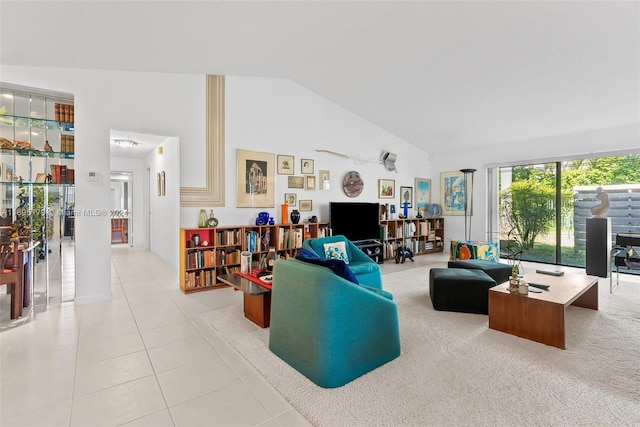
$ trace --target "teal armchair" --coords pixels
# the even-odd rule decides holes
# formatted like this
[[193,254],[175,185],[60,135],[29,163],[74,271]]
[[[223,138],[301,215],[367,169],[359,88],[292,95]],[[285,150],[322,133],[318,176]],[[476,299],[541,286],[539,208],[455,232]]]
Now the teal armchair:
[[328,268],[294,259],[277,260],[275,264],[271,304],[271,315],[269,347],[272,352],[320,387],[329,388],[339,387],[399,356],[401,350],[397,307],[390,294],[377,288],[355,284],[336,275]]
[[342,235],[320,238],[310,238],[303,241],[303,248],[313,251],[321,258],[325,258],[325,251],[324,247],[325,243],[345,242],[346,252],[348,259],[348,266],[352,271],[359,282],[371,287],[382,289],[382,282],[380,266],[374,261],[352,242]]

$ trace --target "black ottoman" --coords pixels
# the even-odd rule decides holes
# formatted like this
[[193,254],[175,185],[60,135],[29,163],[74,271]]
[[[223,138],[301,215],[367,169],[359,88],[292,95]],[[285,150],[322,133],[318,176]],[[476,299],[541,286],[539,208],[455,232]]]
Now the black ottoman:
[[510,279],[512,272],[512,267],[509,265],[486,260],[473,259],[469,260],[464,260],[448,261],[448,267],[451,268],[478,269],[483,271],[495,280],[497,284],[504,283]]
[[432,268],[430,271],[429,284],[429,290],[432,303],[435,310],[460,312],[482,314],[488,314],[488,291],[491,287],[496,286],[496,282],[487,274],[484,271],[476,269],[449,268]]

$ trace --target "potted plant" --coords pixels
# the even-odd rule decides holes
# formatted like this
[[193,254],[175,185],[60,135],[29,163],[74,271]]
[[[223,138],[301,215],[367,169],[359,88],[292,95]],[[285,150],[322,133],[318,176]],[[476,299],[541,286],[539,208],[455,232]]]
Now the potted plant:
[[45,207],[45,193],[44,188],[40,187],[33,188],[32,206],[29,206],[29,201],[28,188],[21,186],[17,197],[19,201],[16,218],[19,225],[25,229],[31,232],[31,239],[36,242],[40,242],[40,246],[37,249],[37,254],[39,259],[44,259],[48,251],[48,241],[53,232],[53,221],[48,212],[53,201],[53,197],[50,193]]
[[505,238],[507,257],[512,268],[512,274],[509,289],[512,292],[518,292],[521,280],[519,275],[521,272],[521,258],[526,248],[526,244],[516,212],[514,208],[510,192],[503,192],[501,199],[501,229],[506,231]]

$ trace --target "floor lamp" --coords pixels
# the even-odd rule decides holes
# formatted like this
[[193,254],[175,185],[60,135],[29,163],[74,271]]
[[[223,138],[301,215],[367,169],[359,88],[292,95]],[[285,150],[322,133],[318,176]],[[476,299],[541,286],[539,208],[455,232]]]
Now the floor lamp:
[[[469,169],[463,169],[459,170],[464,174],[464,203],[465,225],[465,241],[471,241],[471,215],[468,215],[469,207],[467,202],[470,200],[471,210],[473,206],[473,175],[476,169],[467,168]],[[472,186],[471,197],[468,197],[468,176],[471,175],[471,179],[470,181]],[[468,219],[468,228],[467,225],[467,217]]]

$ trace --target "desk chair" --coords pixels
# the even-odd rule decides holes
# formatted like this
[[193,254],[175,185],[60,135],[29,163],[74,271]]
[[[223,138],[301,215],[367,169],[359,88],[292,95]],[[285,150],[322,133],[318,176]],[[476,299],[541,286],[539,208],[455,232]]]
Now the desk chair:
[[121,239],[122,243],[126,243],[125,229],[125,225],[124,218],[112,218],[111,221],[111,227],[112,239],[113,237],[113,233],[115,232],[119,232],[121,236]]

